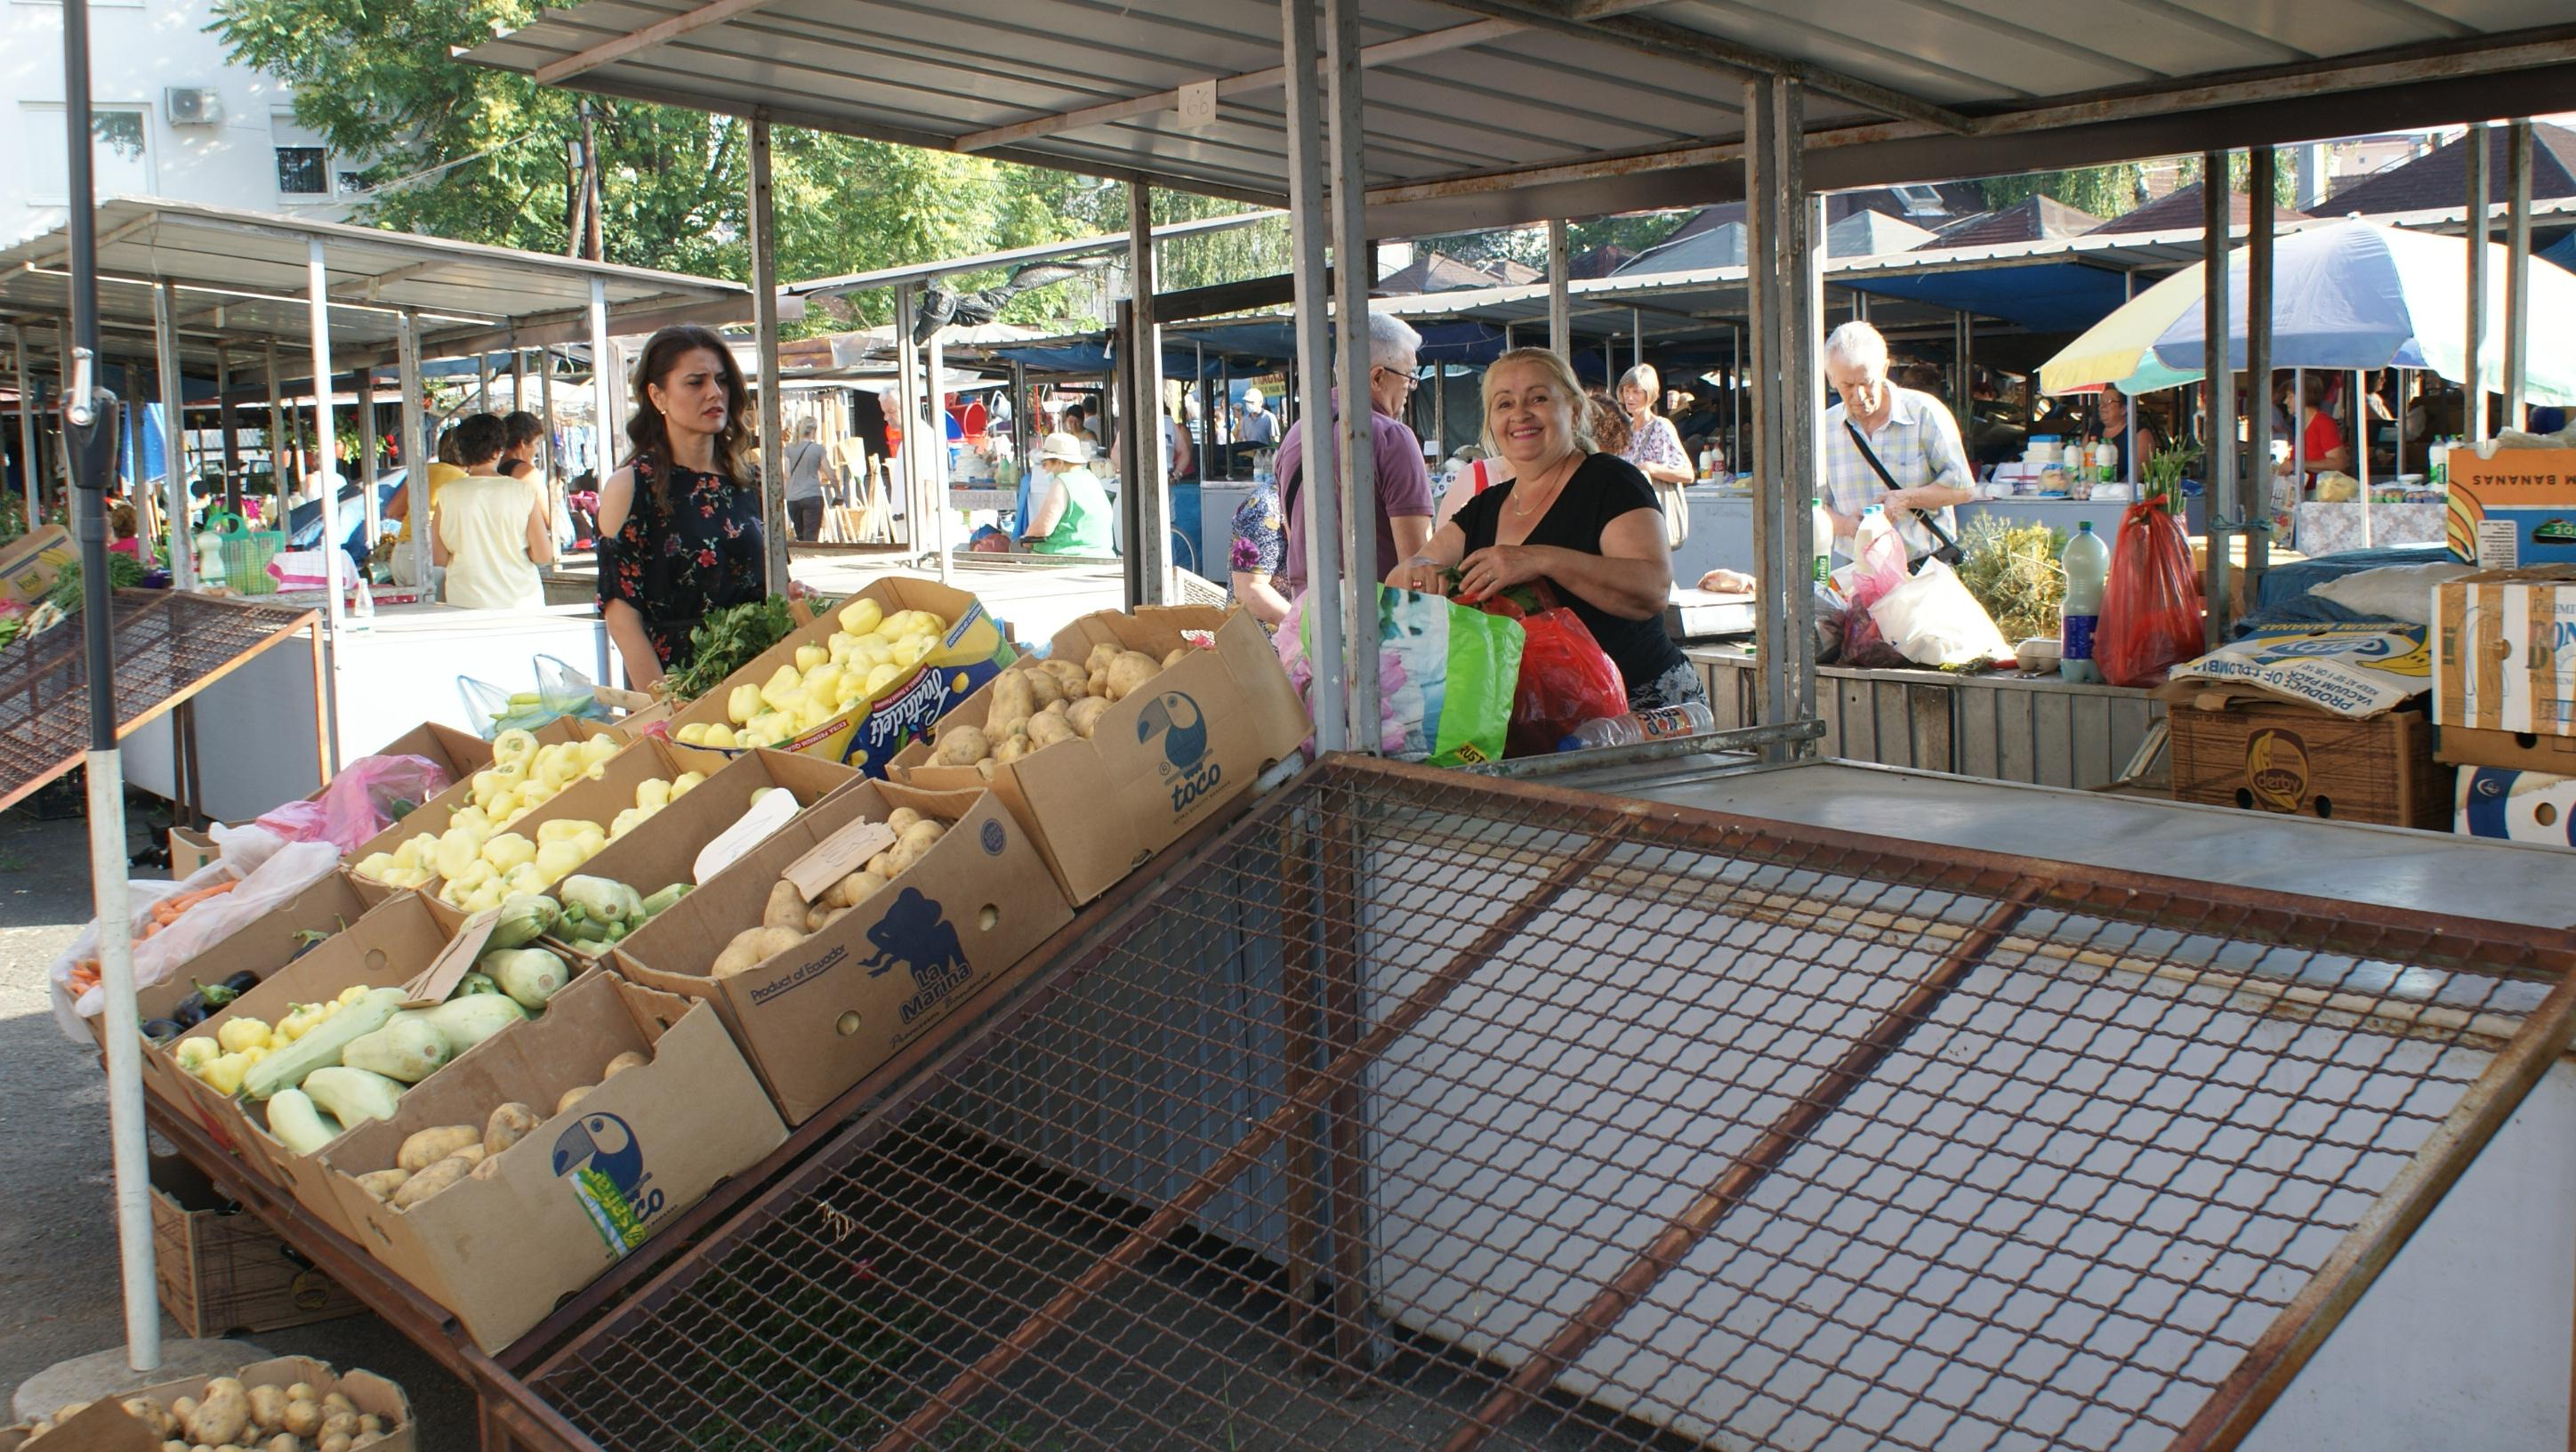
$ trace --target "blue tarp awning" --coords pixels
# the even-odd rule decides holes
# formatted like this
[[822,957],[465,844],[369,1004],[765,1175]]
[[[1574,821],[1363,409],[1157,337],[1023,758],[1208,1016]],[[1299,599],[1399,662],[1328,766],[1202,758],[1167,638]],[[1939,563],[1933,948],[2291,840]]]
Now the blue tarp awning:
[[2124,274],[2078,263],[2056,262],[2025,266],[1896,276],[1844,275],[1833,281],[1873,295],[1904,299],[2017,324],[2034,333],[2080,333],[2117,309],[2129,297]]

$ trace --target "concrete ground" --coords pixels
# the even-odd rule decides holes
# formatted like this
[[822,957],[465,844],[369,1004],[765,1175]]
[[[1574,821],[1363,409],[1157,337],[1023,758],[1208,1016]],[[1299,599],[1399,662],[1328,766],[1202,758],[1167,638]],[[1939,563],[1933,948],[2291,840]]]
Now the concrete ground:
[[[0,1188],[0,1362],[0,1394],[59,1361],[122,1345],[123,1329],[104,1080],[93,1048],[67,1040],[47,1009],[46,969],[91,915],[86,823],[79,819],[41,822],[24,806],[0,815]],[[363,1366],[401,1384],[415,1408],[424,1449],[471,1446],[473,1422],[466,1389],[380,1319],[362,1315],[250,1337],[272,1354],[305,1354],[343,1369]],[[137,820],[132,840],[140,847],[149,837]],[[163,1337],[183,1333],[164,1315]]]

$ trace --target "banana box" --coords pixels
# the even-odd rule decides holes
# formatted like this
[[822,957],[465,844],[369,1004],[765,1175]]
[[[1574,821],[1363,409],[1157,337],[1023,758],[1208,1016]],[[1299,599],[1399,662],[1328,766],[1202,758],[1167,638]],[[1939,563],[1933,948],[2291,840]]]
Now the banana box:
[[929,581],[894,576],[874,582],[835,610],[824,612],[673,716],[663,727],[674,743],[731,754],[761,746],[825,758],[882,780],[891,759],[909,742],[927,737],[933,724],[957,702],[972,694],[1017,658],[999,625],[973,595]]
[[2459,776],[2455,832],[2460,835],[2576,848],[2576,778],[2542,772],[2489,767],[2464,768]]
[[2576,564],[2576,449],[2494,448],[2486,458],[2466,447],[2454,447],[2447,466],[2446,542],[2454,559],[2492,570],[2551,564]]

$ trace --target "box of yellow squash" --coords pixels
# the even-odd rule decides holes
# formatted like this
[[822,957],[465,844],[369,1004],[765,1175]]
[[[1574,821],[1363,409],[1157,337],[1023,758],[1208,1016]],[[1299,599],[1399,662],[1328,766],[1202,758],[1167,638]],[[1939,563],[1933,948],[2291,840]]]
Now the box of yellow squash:
[[921,737],[952,704],[973,693],[1017,658],[998,625],[973,595],[928,581],[893,576],[872,583],[839,608],[818,616],[671,718],[667,734],[684,745],[730,751],[766,746],[826,758],[882,779],[887,763],[906,742]]

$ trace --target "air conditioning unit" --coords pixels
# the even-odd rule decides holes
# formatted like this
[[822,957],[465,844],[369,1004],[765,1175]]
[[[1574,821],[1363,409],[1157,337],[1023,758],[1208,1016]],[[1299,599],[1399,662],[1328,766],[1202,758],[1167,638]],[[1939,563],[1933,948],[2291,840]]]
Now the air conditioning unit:
[[221,92],[213,87],[166,87],[164,93],[165,117],[171,125],[218,125],[224,120]]

